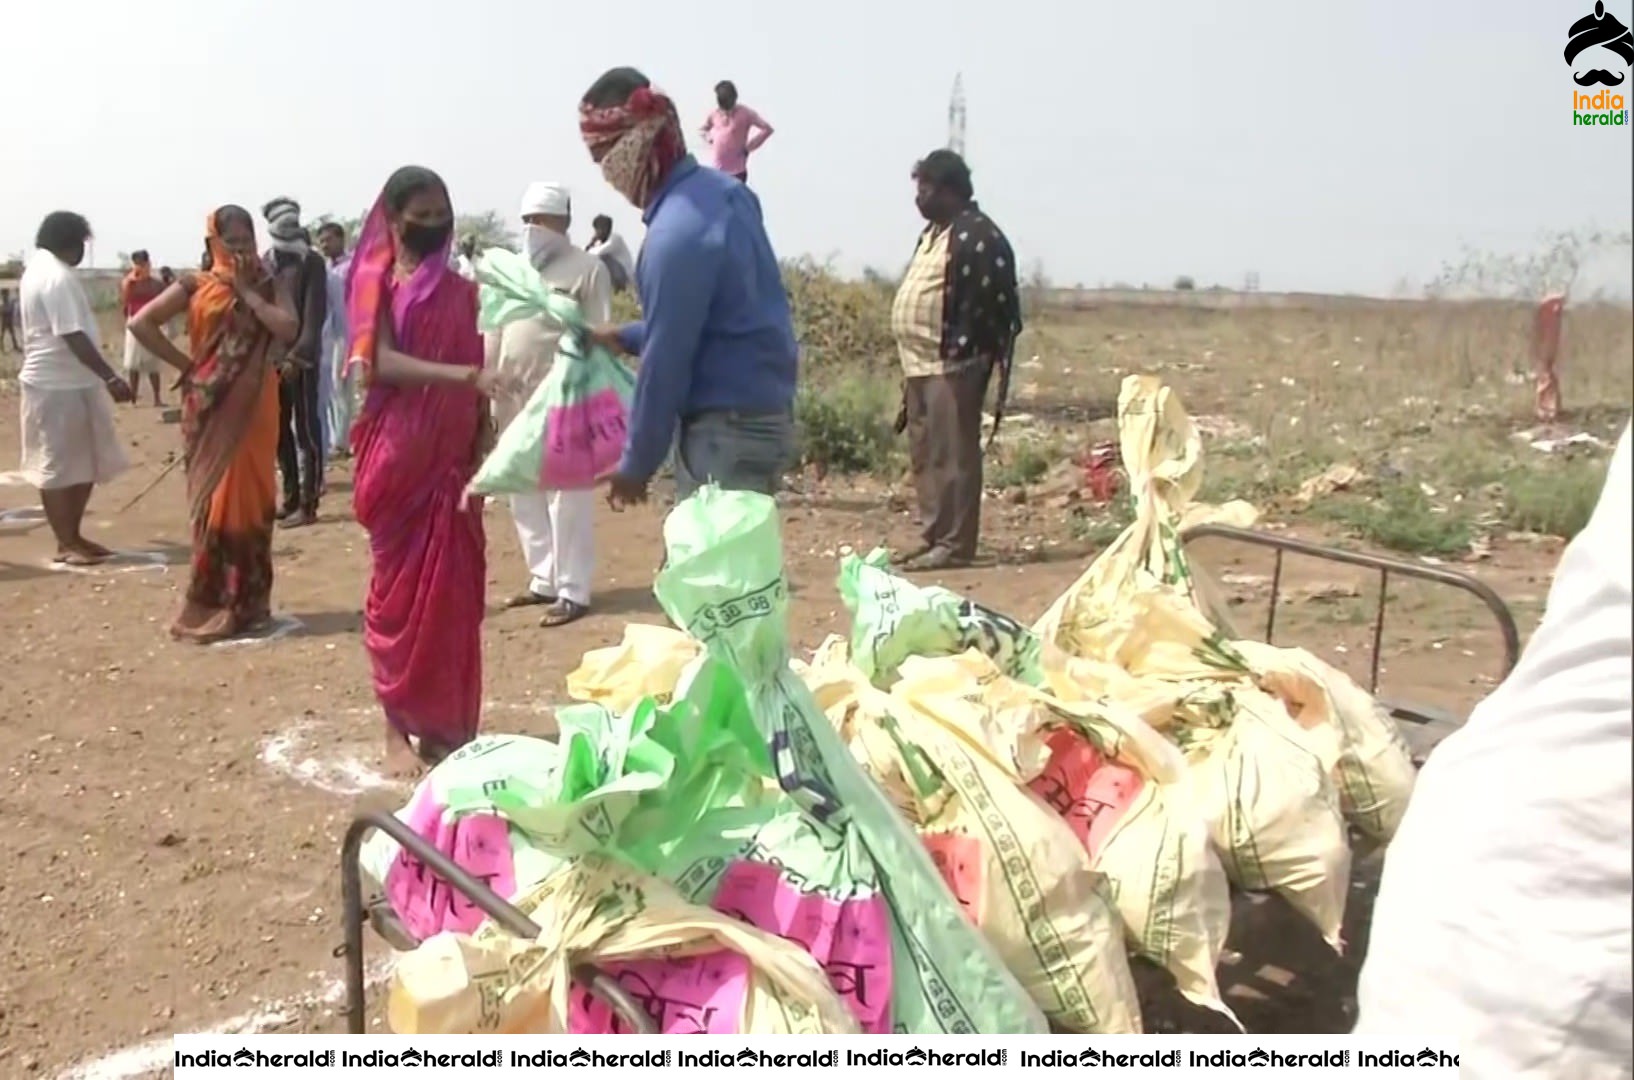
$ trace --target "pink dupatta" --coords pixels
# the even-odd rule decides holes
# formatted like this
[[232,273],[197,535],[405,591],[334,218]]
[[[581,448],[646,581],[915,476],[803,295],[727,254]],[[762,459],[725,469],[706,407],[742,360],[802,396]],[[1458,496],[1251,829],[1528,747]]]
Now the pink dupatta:
[[394,281],[397,251],[382,197],[366,220],[347,278],[347,307],[352,332],[348,364],[363,367],[369,395],[351,436],[355,460],[354,512],[369,535],[373,567],[364,612],[364,636],[377,696],[390,723],[401,732],[452,750],[476,736],[481,710],[481,625],[485,608],[486,565],[481,499],[462,506],[462,494],[473,473],[481,412],[478,393],[466,387],[390,385],[373,379],[379,315],[389,303],[391,338],[398,349],[423,361],[480,367],[484,358],[475,285],[449,271],[447,247],[423,260],[407,281]]

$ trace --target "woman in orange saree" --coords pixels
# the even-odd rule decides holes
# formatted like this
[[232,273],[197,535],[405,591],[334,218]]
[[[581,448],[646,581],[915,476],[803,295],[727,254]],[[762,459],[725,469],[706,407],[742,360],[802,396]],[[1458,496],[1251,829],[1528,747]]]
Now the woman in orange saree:
[[[192,530],[191,578],[182,611],[170,629],[173,638],[207,644],[253,630],[269,620],[273,574],[271,549],[277,498],[278,384],[272,349],[295,339],[299,324],[293,301],[269,276],[255,251],[253,220],[244,208],[228,205],[209,216],[203,269],[183,276],[132,319],[130,329],[140,342],[182,372],[184,453]],[[161,327],[185,308],[187,312],[191,357],[169,342]]]

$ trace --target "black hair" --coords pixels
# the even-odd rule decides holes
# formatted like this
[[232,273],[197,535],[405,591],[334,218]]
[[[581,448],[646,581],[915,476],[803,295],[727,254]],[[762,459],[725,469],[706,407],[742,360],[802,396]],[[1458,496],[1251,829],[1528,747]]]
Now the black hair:
[[714,88],[717,95],[727,94],[735,100],[738,96],[738,91],[734,83],[730,80],[721,80]]
[[610,231],[612,224],[612,219],[607,214],[598,214],[593,218],[592,223],[593,227],[600,228],[605,225]]
[[628,66],[612,68],[599,77],[583,95],[582,104],[595,108],[605,108],[624,104],[636,90],[651,87],[650,80],[637,69]]
[[961,156],[952,150],[938,149],[928,154],[913,167],[912,179],[923,180],[935,187],[943,189],[964,200],[968,200],[973,197],[973,187],[969,167]]
[[53,211],[43,219],[38,229],[35,242],[36,246],[58,255],[83,245],[92,237],[92,230],[86,218],[79,214],[69,211]]
[[332,233],[339,236],[343,243],[346,238],[346,229],[339,222],[331,221],[326,221],[319,225],[317,231],[317,237],[322,237]]
[[394,215],[401,213],[413,196],[429,190],[440,190],[447,199],[448,190],[443,180],[432,170],[419,166],[410,165],[398,168],[388,179],[384,189],[384,201],[387,208]]
[[130,253],[130,258],[133,263],[145,263],[150,261],[150,257],[149,252],[145,249],[138,249]]
[[[213,218],[217,234],[224,234],[231,223],[240,223],[254,231],[254,219],[247,209],[235,204],[225,204],[215,211]],[[212,269],[213,259],[207,242],[199,266],[204,270]]]

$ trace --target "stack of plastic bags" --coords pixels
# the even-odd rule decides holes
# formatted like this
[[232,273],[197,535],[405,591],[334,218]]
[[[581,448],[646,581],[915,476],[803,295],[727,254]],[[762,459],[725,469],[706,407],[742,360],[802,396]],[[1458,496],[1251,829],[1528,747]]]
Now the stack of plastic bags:
[[[775,503],[763,496],[705,490],[682,504],[665,523],[670,562],[657,587],[664,606],[704,647],[660,703],[647,695],[617,714],[595,703],[560,711],[558,744],[502,736],[480,739],[432,770],[401,815],[458,862],[483,875],[502,896],[526,898],[566,861],[611,858],[646,891],[666,882],[683,904],[721,914],[795,946],[819,967],[858,1031],[1030,1032],[1047,1030],[1044,1019],[948,890],[931,856],[882,792],[850,757],[803,684],[788,668],[785,597]],[[583,931],[584,946],[513,992],[560,1004],[571,965],[598,960],[631,991],[649,995],[680,980],[687,1002],[716,1002],[717,1030],[791,1030],[766,1018],[796,1008],[821,1016],[810,996],[792,1001],[797,984],[765,977],[777,1009],[741,1006],[745,981],[763,962],[738,939],[679,967],[659,950],[631,969],[599,932]],[[447,969],[438,981],[395,981],[393,1015],[420,1025],[466,1022],[468,1007],[444,1007],[442,989],[498,970],[499,954],[476,947],[469,911],[431,894],[422,869],[388,838],[376,836],[365,847],[363,862],[412,932],[433,934],[420,949]],[[614,652],[591,657],[570,682],[598,702],[629,697],[603,680],[655,688]],[[632,915],[632,931],[665,942],[675,914],[644,908]],[[673,1009],[659,1019],[664,1031],[696,1030]],[[544,927],[539,946],[571,931],[559,919]],[[537,1022],[541,1005],[520,1011],[516,1023]],[[662,656],[683,655],[671,642],[655,641]],[[654,635],[634,635],[636,648],[655,643]]]
[[944,589],[919,587],[888,572],[883,553],[842,559],[838,588],[853,618],[849,640],[830,638],[807,665],[791,661],[776,503],[763,496],[704,488],[665,520],[668,561],[655,590],[677,629],[630,625],[621,644],[589,653],[567,684],[580,705],[559,711],[559,740],[484,736],[433,770],[400,815],[444,852],[531,914],[544,931],[536,942],[511,940],[383,836],[365,845],[363,861],[408,929],[426,943],[401,962],[392,986],[391,1021],[398,1031],[618,1031],[618,1021],[569,974],[587,962],[616,977],[665,1031],[1138,1032],[1142,1025],[1127,952],[1167,969],[1186,998],[1226,1014],[1215,975],[1230,919],[1229,886],[1279,892],[1338,948],[1351,860],[1345,826],[1387,843],[1410,798],[1414,768],[1392,721],[1363,689],[1307,652],[1237,640],[1178,544],[1183,529],[1204,520],[1253,521],[1249,506],[1196,507],[1201,441],[1174,397],[1154,380],[1131,376],[1120,395],[1120,427],[1135,521],[1031,629]]
[[[1207,520],[1249,525],[1255,514],[1245,503],[1210,509],[1191,502],[1201,482],[1201,439],[1174,396],[1154,379],[1133,375],[1124,382],[1119,405],[1122,456],[1129,474],[1135,521],[1028,632],[1005,620],[998,640],[979,644],[960,625],[965,603],[945,590],[919,588],[886,572],[881,556],[843,561],[840,589],[853,617],[852,657],[858,671],[895,696],[925,695],[909,676],[931,670],[943,699],[982,711],[967,727],[985,751],[1005,761],[1072,824],[1098,870],[1108,875],[1134,948],[1169,968],[1188,997],[1220,1008],[1213,975],[1229,918],[1216,865],[1241,888],[1278,891],[1338,949],[1350,866],[1347,823],[1378,843],[1389,841],[1410,797],[1414,774],[1409,754],[1387,713],[1350,679],[1305,651],[1232,640],[1207,583],[1196,577],[1179,544],[1184,529]],[[1154,828],[1138,859],[1115,849],[1145,799]],[[960,655],[973,644],[989,658],[985,665]],[[1030,713],[1020,705],[1029,693],[1040,697]],[[1152,749],[1154,732],[1172,753]]]

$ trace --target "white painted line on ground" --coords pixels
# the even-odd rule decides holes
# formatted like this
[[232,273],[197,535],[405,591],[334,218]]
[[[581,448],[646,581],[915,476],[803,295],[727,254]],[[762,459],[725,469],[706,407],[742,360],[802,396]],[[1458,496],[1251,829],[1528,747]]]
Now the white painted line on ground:
[[267,644],[282,639],[305,628],[304,622],[292,615],[276,613],[266,625],[253,632],[211,643],[214,648]]
[[[311,977],[321,981],[313,991],[264,1004],[256,1009],[189,1032],[213,1035],[260,1034],[291,1023],[304,1009],[337,1005],[345,999],[345,982],[314,972]],[[148,1077],[167,1075],[172,1061],[172,1036],[166,1035],[73,1066],[57,1075],[56,1080],[141,1080]],[[365,984],[370,988],[380,985],[389,977],[395,959],[394,955],[377,960],[365,970]]]
[[[372,790],[393,789],[405,790],[411,785],[387,777],[372,764],[379,756],[378,744],[367,740],[324,749],[315,746],[319,722],[315,718],[305,717],[294,721],[262,743],[259,756],[262,763],[274,771],[305,785],[333,795],[349,798]],[[484,703],[485,715],[504,714],[535,716],[549,714],[557,707],[554,703],[540,702],[520,704],[489,701]],[[380,718],[376,707],[352,707],[335,711],[336,718],[367,720]],[[358,728],[373,736],[379,730],[366,724]]]
[[[260,755],[262,763],[292,779],[330,794],[347,797],[378,789],[407,786],[385,776],[368,763],[361,749],[348,748],[340,752],[320,756],[313,749],[311,735],[317,726],[314,720],[305,719],[296,722],[263,743]],[[374,710],[350,710],[346,713],[361,713]]]
[[162,573],[169,571],[165,556],[162,552],[140,551],[116,551],[111,559],[93,566],[74,566],[47,559],[44,563],[47,569],[58,572],[98,575],[118,573],[158,571]]

